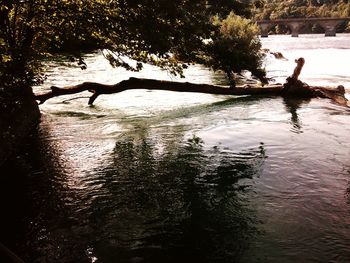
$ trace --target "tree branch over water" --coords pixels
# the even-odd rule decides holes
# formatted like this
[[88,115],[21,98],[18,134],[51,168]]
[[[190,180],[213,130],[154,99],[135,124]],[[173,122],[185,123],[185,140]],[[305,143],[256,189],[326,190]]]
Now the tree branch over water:
[[51,87],[51,91],[43,94],[36,95],[36,99],[42,104],[48,99],[58,96],[77,93],[85,91],[89,91],[93,93],[89,100],[89,105],[92,105],[98,96],[102,94],[107,94],[118,93],[127,90],[138,89],[157,90],[161,90],[179,92],[191,92],[212,94],[225,95],[266,95],[277,96],[281,95],[282,87],[281,85],[276,85],[263,88],[256,86],[245,86],[233,88],[206,84],[198,84],[186,82],[179,82],[159,80],[135,78],[129,78],[128,80],[124,80],[114,85],[108,85],[91,82],[86,82],[73,86],[68,86],[61,88],[54,86]]
[[190,92],[211,94],[224,95],[249,95],[272,96],[311,98],[328,98],[340,105],[347,106],[347,100],[345,97],[345,90],[343,86],[339,86],[335,88],[311,86],[299,80],[298,77],[305,62],[303,58],[296,60],[297,65],[292,76],[287,79],[285,85],[269,85],[266,87],[261,87],[257,85],[248,85],[231,88],[220,86],[205,84],[198,84],[186,82],[179,82],[160,80],[136,78],[130,78],[113,85],[109,85],[92,82],[86,82],[72,86],[61,87],[52,86],[50,91],[42,94],[37,94],[36,98],[41,104],[50,98],[65,95],[79,93],[87,90],[93,94],[89,99],[88,104],[92,105],[99,95],[118,93],[127,90],[139,89],[156,90],[161,90],[177,92]]

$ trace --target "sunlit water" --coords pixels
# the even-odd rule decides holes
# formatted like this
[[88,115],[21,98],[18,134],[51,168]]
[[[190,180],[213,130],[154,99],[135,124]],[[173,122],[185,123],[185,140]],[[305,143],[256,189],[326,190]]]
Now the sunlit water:
[[[350,110],[326,100],[296,101],[278,98],[230,97],[188,93],[137,90],[98,97],[93,108],[87,106],[87,93],[51,99],[41,106],[42,121],[29,151],[30,167],[18,161],[8,165],[10,175],[15,165],[20,175],[10,177],[1,186],[4,211],[1,240],[29,262],[350,262]],[[333,38],[311,35],[294,38],[287,36],[271,36],[263,41],[263,47],[283,54],[287,60],[277,60],[270,54],[266,59],[266,66],[270,77],[281,83],[294,70],[294,59],[302,56],[307,60],[300,78],[312,85],[335,86],[341,84],[350,92],[350,35],[343,34]],[[120,69],[111,69],[100,53],[87,55],[88,70],[83,71],[63,63],[49,62],[48,79],[44,85],[35,89],[43,90],[52,85],[61,86],[90,81],[114,83],[132,76],[182,81],[150,66],[141,73],[132,74]],[[223,76],[194,65],[186,73],[186,81],[202,83],[225,84]]]

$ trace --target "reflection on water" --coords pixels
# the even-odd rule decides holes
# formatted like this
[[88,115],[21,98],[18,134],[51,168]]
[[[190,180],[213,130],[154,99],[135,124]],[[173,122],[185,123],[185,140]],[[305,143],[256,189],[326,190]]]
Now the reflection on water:
[[[116,127],[112,125],[116,120],[107,115],[57,115],[55,120],[44,116],[37,138],[33,138],[27,154],[28,163],[16,158],[4,168],[6,175],[0,183],[1,203],[7,215],[1,219],[1,240],[30,262],[277,262],[314,261],[321,257],[327,259],[337,258],[336,262],[346,262],[349,258],[349,199],[347,195],[349,186],[349,141],[344,140],[348,133],[349,110],[317,101],[306,104],[296,101],[242,98],[237,100],[231,99],[205,106],[193,106],[193,113],[170,110],[161,116],[120,118]],[[268,104],[268,116],[258,110]],[[187,132],[195,129],[198,136]],[[199,122],[184,125],[192,120]],[[218,121],[219,125],[210,126]]]
[[245,248],[249,239],[255,232],[255,217],[242,193],[249,190],[250,181],[244,183],[239,180],[253,178],[265,157],[263,148],[254,149],[245,153],[224,153],[218,148],[205,151],[199,138],[195,137],[175,150],[167,144],[161,154],[155,154],[155,143],[144,138],[137,141],[131,139],[117,143],[114,151],[113,161],[110,166],[101,171],[101,188],[108,191],[93,201],[99,204],[103,203],[107,205],[90,215],[90,220],[100,227],[98,236],[103,236],[102,240],[94,246],[97,258],[104,260],[118,260],[127,262],[131,257],[141,258],[148,262],[189,262],[200,261],[204,262],[233,261]]
[[[36,253],[25,256],[35,261],[46,260],[50,262],[85,262],[96,257],[101,262],[232,262],[243,253],[249,245],[249,240],[257,234],[257,219],[246,195],[251,191],[253,179],[257,176],[266,157],[263,145],[242,152],[216,147],[205,149],[203,141],[196,136],[185,141],[170,141],[159,148],[158,143],[151,138],[128,138],[116,142],[114,149],[111,153],[109,164],[84,173],[81,178],[73,183],[69,183],[75,173],[61,157],[59,146],[56,148],[45,140],[47,130],[41,130],[39,137],[34,139],[34,147],[31,152],[33,167],[25,167],[25,172],[30,171],[31,180],[24,185],[23,192],[17,193],[15,199],[21,199],[26,192],[31,197],[26,202],[30,207],[29,211],[22,211],[23,205],[16,208],[24,214],[20,217],[36,223],[25,226],[26,238]],[[11,236],[13,229],[9,228],[5,236]],[[9,214],[7,219],[11,220],[18,216]],[[22,177],[20,169],[14,176]]]
[[287,109],[291,114],[291,121],[293,129],[292,130],[298,133],[301,133],[302,131],[302,125],[300,121],[298,116],[297,111],[301,106],[302,104],[311,102],[310,101],[310,99],[306,99],[294,98],[293,97],[289,98],[285,97],[284,99],[283,97],[284,103]]

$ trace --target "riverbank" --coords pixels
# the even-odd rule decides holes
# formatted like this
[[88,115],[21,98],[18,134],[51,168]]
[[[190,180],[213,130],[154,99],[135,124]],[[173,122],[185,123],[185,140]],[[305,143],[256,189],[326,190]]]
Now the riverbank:
[[18,149],[20,149],[23,142],[35,128],[39,122],[40,116],[39,108],[35,100],[31,88],[21,88],[21,90],[2,91],[0,93],[0,166],[2,166],[8,158],[16,153]]

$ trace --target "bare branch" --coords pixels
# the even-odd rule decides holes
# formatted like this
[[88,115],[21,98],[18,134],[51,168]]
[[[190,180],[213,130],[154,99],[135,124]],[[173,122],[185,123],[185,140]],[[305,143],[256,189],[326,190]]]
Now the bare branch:
[[88,104],[92,105],[99,95],[117,93],[127,90],[138,89],[157,90],[161,90],[177,92],[190,92],[223,95],[253,95],[276,96],[290,97],[311,98],[319,97],[322,98],[328,98],[341,105],[347,106],[347,100],[345,97],[345,90],[342,85],[336,88],[318,87],[313,87],[297,79],[305,62],[303,58],[296,60],[297,64],[292,76],[287,78],[287,82],[283,85],[271,85],[264,87],[247,85],[234,88],[205,84],[198,84],[186,82],[179,82],[160,80],[135,78],[131,78],[122,81],[114,85],[108,85],[91,82],[85,82],[81,84],[73,86],[69,86],[61,88],[52,86],[51,91],[41,94],[36,94],[36,99],[42,104],[48,99],[58,96],[88,91],[93,93],[89,100]]
[[148,79],[130,78],[114,85],[108,85],[91,82],[85,82],[81,84],[73,86],[69,86],[61,88],[54,86],[51,87],[51,91],[41,94],[36,94],[36,99],[42,104],[48,99],[58,96],[78,93],[85,91],[89,91],[93,93],[89,100],[89,105],[92,105],[98,96],[102,94],[109,94],[121,92],[127,90],[136,89],[161,90],[179,92],[191,92],[224,95],[257,95],[280,96],[283,88],[283,85],[277,85],[265,87],[251,86],[248,85],[235,88],[234,89],[226,87],[206,84],[197,84],[186,82],[178,82],[158,80]]

